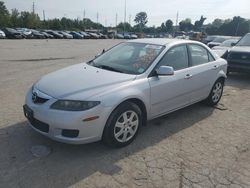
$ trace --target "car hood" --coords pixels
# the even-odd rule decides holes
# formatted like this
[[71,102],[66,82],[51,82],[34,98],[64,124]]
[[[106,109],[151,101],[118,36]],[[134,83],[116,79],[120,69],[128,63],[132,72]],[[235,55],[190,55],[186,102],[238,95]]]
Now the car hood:
[[110,71],[97,68],[89,65],[85,63],[74,65],[60,70],[49,74],[41,78],[34,86],[35,88],[48,95],[57,99],[62,98],[73,99],[77,100],[81,99],[85,99],[90,97],[101,93],[109,89],[113,89],[118,85],[122,84],[126,82],[133,81],[136,77],[136,75],[132,75],[115,72]]
[[235,46],[229,51],[232,52],[243,52],[250,53],[250,46]]

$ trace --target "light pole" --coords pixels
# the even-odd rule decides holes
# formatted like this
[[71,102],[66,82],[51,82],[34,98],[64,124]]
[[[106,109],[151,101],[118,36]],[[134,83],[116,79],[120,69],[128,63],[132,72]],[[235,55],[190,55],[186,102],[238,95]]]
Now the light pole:
[[126,0],[125,0],[125,4],[124,15],[124,32],[125,34],[126,26],[125,27],[126,20],[126,8],[127,4]]

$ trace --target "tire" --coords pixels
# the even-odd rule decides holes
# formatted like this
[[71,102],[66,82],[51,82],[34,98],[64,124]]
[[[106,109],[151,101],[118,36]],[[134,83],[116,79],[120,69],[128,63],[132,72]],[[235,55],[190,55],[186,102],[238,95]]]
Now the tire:
[[125,102],[121,104],[120,104],[111,114],[105,126],[105,128],[103,134],[103,140],[106,145],[113,147],[122,147],[126,146],[132,142],[135,139],[142,124],[142,112],[140,108],[135,104],[130,102]]
[[213,86],[210,93],[208,97],[205,101],[207,105],[212,106],[214,106],[218,104],[221,98],[223,93],[224,83],[224,79],[221,78],[217,80]]

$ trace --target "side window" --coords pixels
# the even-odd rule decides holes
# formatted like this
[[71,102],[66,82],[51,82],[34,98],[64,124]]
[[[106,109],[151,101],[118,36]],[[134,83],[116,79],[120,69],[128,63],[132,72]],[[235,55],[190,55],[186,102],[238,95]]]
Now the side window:
[[195,66],[207,63],[209,62],[208,51],[203,47],[199,45],[191,44],[189,45],[191,61],[192,66]]
[[176,70],[180,70],[188,67],[188,56],[187,49],[186,45],[182,45],[171,48],[166,54],[165,54],[163,58],[159,63],[157,67],[164,66],[171,66],[176,72]]
[[210,54],[212,53],[208,52],[209,62],[215,61],[215,58]]

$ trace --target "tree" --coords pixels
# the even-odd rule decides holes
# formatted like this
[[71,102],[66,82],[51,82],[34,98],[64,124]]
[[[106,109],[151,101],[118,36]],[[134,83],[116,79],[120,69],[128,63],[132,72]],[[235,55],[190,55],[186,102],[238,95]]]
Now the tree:
[[26,11],[22,11],[20,15],[21,22],[21,26],[23,27],[32,28],[36,28],[40,27],[41,24],[39,16],[37,14],[28,12]]
[[208,18],[206,18],[202,16],[201,16],[200,20],[196,21],[194,25],[194,29],[197,31],[201,31],[202,25],[203,27],[204,21]]
[[127,22],[125,23],[122,22],[117,25],[117,29],[120,31],[124,31],[124,27],[126,31],[130,32],[132,29],[131,25]]
[[143,28],[144,29],[148,21],[147,14],[146,12],[140,12],[137,14],[136,15],[134,20],[136,24],[137,22],[137,24],[142,32]]
[[19,11],[16,9],[12,9],[10,18],[10,22],[12,27],[19,27],[20,25],[20,16],[19,18],[20,14]]
[[190,18],[186,18],[186,19],[181,21],[179,24],[179,29],[182,31],[189,31],[193,29],[193,24],[191,23],[191,19]]
[[9,12],[6,7],[3,1],[0,1],[0,26],[7,26],[9,23]]
[[219,18],[215,19],[212,23],[213,27],[219,28],[220,27],[224,24],[224,21],[221,19],[217,19]]
[[173,21],[169,19],[170,20],[167,20],[165,24],[166,32],[170,33],[173,32]]

